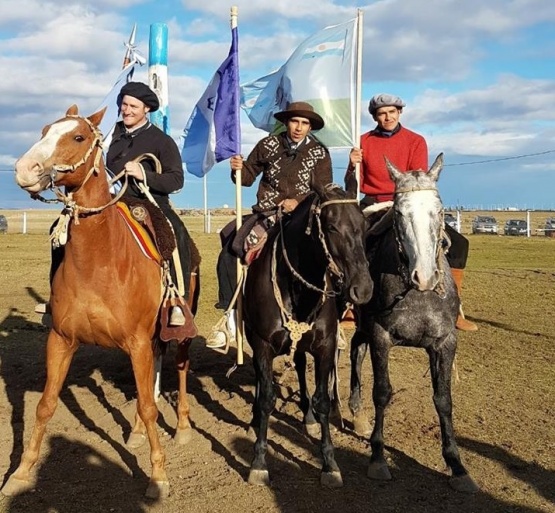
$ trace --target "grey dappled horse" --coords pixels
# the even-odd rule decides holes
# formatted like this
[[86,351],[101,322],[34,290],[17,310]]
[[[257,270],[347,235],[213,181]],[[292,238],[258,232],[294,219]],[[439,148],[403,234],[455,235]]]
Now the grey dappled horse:
[[443,208],[437,189],[437,181],[443,165],[443,155],[440,154],[428,172],[418,171],[401,172],[386,159],[388,171],[396,186],[392,210],[388,213],[393,219],[393,227],[380,234],[369,234],[367,238],[367,255],[374,288],[371,301],[357,308],[357,330],[351,342],[351,391],[349,406],[354,417],[356,432],[369,434],[370,429],[367,420],[362,416],[361,401],[361,366],[368,347],[370,348],[374,379],[373,388],[373,399],[375,410],[375,424],[370,438],[372,454],[367,476],[377,479],[391,479],[384,455],[383,427],[385,410],[393,395],[389,375],[388,360],[391,347],[397,345],[423,348],[428,352],[433,388],[433,399],[440,421],[443,457],[452,472],[451,485],[459,491],[473,491],[478,488],[461,462],[455,439],[452,421],[451,374],[457,343],[455,323],[459,309],[459,300],[445,255],[446,241],[444,232]]
[[[355,199],[356,187],[356,182],[348,195],[341,187],[332,184],[310,195],[298,205],[287,222],[279,223],[270,232],[260,256],[250,265],[245,283],[243,309],[246,337],[253,350],[253,361],[256,377],[256,391],[251,424],[257,435],[248,483],[263,485],[269,485],[269,475],[265,458],[267,447],[267,433],[270,416],[276,401],[273,379],[273,359],[280,355],[290,355],[294,360],[299,380],[301,402],[305,427],[314,426],[318,420],[321,430],[321,449],[323,460],[321,483],[326,486],[337,487],[342,485],[341,473],[334,458],[334,451],[330,435],[329,420],[331,402],[329,391],[330,376],[334,367],[337,344],[338,320],[338,295],[343,293],[348,301],[358,304],[368,301],[373,290],[364,252],[365,221]],[[305,373],[307,352],[313,356],[315,364],[315,392],[311,398],[307,392]]]

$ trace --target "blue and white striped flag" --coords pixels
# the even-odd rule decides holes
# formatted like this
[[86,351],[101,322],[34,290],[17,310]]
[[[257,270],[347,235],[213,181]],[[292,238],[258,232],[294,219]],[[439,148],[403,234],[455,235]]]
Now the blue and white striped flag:
[[314,134],[320,141],[329,147],[351,147],[356,144],[354,133],[355,121],[355,107],[356,37],[358,20],[356,18],[347,22],[325,28],[306,39],[293,53],[284,65],[276,71],[254,81],[241,85],[241,105],[255,127],[271,132],[277,128],[274,114],[287,108],[288,103],[295,101],[307,101],[324,119],[326,126]]
[[232,41],[229,55],[216,72],[203,95],[197,103],[183,132],[182,160],[185,164],[187,171],[196,176],[203,177],[215,164],[240,153],[241,147],[240,120],[239,86],[238,43],[237,27],[232,29]]

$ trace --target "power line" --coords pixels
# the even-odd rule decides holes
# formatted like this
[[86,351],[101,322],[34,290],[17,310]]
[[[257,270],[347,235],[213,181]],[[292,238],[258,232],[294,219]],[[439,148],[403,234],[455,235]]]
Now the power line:
[[539,156],[555,152],[555,150],[548,150],[542,152],[526,154],[509,157],[503,157],[491,159],[476,161],[458,163],[450,164],[444,164],[444,167],[451,166],[456,166],[471,165],[496,162],[525,158],[528,157]]

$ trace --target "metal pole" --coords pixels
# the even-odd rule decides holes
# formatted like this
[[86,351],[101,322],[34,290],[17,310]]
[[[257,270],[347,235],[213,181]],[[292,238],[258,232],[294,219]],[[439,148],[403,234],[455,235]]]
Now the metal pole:
[[168,30],[167,25],[160,23],[150,24],[149,54],[149,67],[148,71],[149,85],[152,90],[156,92],[160,101],[160,107],[156,112],[150,113],[150,121],[167,134],[169,134],[168,79],[167,67],[168,61]]

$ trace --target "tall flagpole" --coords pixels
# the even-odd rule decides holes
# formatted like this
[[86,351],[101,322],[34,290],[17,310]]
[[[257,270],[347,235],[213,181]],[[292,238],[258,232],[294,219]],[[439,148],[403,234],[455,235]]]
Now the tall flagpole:
[[[242,291],[240,291],[237,298],[236,305],[237,318],[236,319],[236,332],[237,352],[236,365],[243,365],[243,336],[242,299]],[[236,212],[236,230],[238,231],[242,224],[242,175],[241,168],[235,172]],[[230,13],[230,22],[232,30],[237,27],[238,10],[237,6],[232,6]],[[241,282],[242,272],[242,264],[239,258],[236,260],[237,276],[237,283]]]
[[[362,59],[363,37],[363,12],[361,9],[357,9],[357,49],[356,54],[357,58],[356,71],[356,81],[355,110],[355,123],[354,138],[355,136],[354,146],[360,149],[361,123],[361,119],[362,103],[361,99],[362,95]],[[357,184],[357,200],[359,200],[360,184],[360,163],[357,163],[355,167],[355,173]]]

